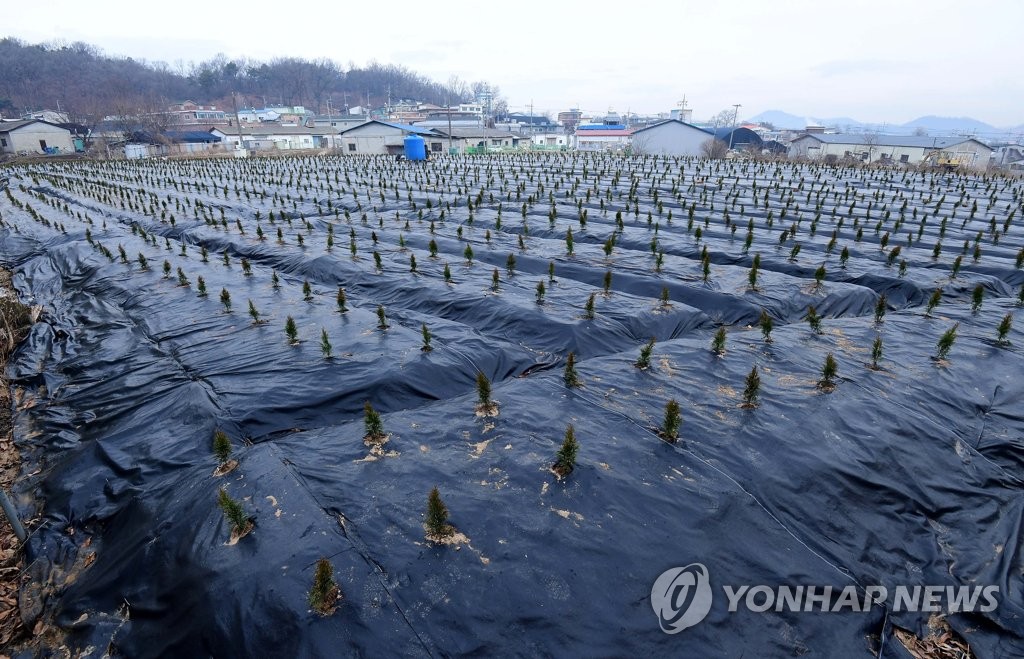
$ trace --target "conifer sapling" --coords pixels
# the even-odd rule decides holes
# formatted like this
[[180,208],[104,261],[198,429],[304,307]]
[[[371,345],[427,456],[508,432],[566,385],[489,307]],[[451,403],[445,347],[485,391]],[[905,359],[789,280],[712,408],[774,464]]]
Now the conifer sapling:
[[711,351],[717,356],[722,356],[725,352],[727,333],[725,327],[721,326],[716,332],[713,338]]
[[330,343],[328,334],[326,329],[322,327],[321,336],[321,350],[323,355],[325,359],[330,359],[332,354],[332,344]]
[[808,308],[807,319],[808,323],[813,332],[817,334],[822,334],[822,317],[817,313],[816,309],[812,304]]
[[378,319],[378,328],[384,330],[388,329],[389,325],[388,324],[387,319],[383,305],[378,305],[376,312]]
[[424,322],[421,326],[421,331],[423,343],[421,351],[425,352],[429,352],[433,350],[431,344],[432,335],[427,327]]
[[380,415],[372,406],[368,400],[364,404],[364,424],[366,432],[365,439],[376,442],[383,440],[386,436]]
[[586,319],[593,319],[595,316],[595,294],[591,293],[585,305],[584,314]]
[[559,476],[565,476],[572,472],[575,466],[579,447],[578,441],[576,440],[574,426],[570,423],[566,429],[563,442],[558,452],[554,469]]
[[763,309],[759,319],[759,323],[765,343],[772,343],[771,334],[773,327],[773,320],[766,310]]
[[871,353],[872,363],[871,367],[875,370],[879,370],[878,362],[881,360],[883,353],[883,342],[881,336],[877,336],[873,343]]
[[1007,345],[1010,343],[1007,337],[1012,328],[1012,314],[1007,313],[1002,319],[997,328],[998,335],[997,342],[1001,345]]
[[336,601],[341,597],[340,589],[335,580],[333,567],[329,559],[321,558],[317,562],[314,574],[313,585],[308,595],[309,606],[320,615],[328,615],[334,610]]
[[224,307],[226,312],[231,312],[231,298],[229,293],[226,288],[222,288],[220,296],[220,300]]
[[674,399],[670,399],[667,403],[665,408],[663,421],[661,429],[661,434],[663,438],[670,442],[675,442],[678,438],[682,420],[679,403]]
[[650,361],[655,342],[655,338],[651,338],[648,343],[647,343],[641,348],[638,360],[635,362],[635,366],[640,369],[646,369],[650,367],[651,363]]
[[448,509],[441,498],[438,488],[434,486],[429,495],[426,516],[426,528],[428,536],[443,538],[451,536],[454,532],[454,528],[447,522],[449,515]]
[[832,353],[827,353],[822,369],[822,378],[818,385],[824,388],[833,388],[835,384],[834,380],[838,371],[837,363]]
[[221,488],[218,495],[218,503],[231,527],[232,534],[239,537],[243,536],[250,528],[252,523],[250,516],[246,514],[240,502],[232,498],[225,489]]
[[957,331],[959,324],[958,322],[940,336],[937,346],[937,358],[943,361],[947,357],[957,337]]
[[874,311],[874,317],[875,323],[881,323],[886,312],[887,302],[887,297],[883,293],[878,299]]
[[287,316],[285,327],[286,334],[290,344],[294,345],[298,343],[297,334],[297,327],[295,321],[291,316]]
[[213,439],[213,450],[220,464],[223,465],[229,461],[232,449],[230,439],[224,431],[219,429],[215,431]]
[[982,305],[984,297],[984,285],[979,284],[973,289],[972,296],[972,303],[971,310],[975,315],[979,311]]
[[570,352],[567,357],[567,359],[563,377],[565,385],[570,388],[580,387],[582,383],[575,367],[575,352]]
[[752,408],[757,406],[761,383],[759,373],[755,364],[745,380],[745,386],[743,394],[743,407]]
[[942,294],[942,289],[940,288],[933,291],[927,303],[926,308],[926,316],[930,316],[935,307],[941,302]]

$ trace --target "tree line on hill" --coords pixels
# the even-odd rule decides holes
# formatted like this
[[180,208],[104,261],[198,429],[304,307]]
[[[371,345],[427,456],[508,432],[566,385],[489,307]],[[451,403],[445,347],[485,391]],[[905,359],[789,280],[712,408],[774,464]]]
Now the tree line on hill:
[[410,99],[443,105],[471,100],[478,91],[487,90],[497,99],[499,88],[484,81],[469,83],[454,77],[441,84],[403,66],[372,61],[364,66],[343,66],[331,60],[282,57],[266,61],[242,59],[232,60],[221,54],[200,63],[177,61],[173,64],[106,55],[98,48],[84,42],[32,44],[13,38],[3,38],[0,47],[0,115],[17,118],[22,112],[61,108],[73,122],[92,127],[104,117],[162,112],[172,103],[189,100],[230,110],[235,92],[239,106],[277,104],[291,106],[300,105],[317,112],[326,112],[328,101],[332,110],[338,111],[347,106],[379,106],[388,100]]

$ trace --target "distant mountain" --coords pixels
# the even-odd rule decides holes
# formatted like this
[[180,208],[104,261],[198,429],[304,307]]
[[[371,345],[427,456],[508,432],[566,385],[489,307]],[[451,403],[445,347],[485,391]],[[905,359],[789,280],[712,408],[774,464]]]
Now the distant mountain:
[[755,123],[769,123],[780,129],[802,129],[806,127],[807,117],[794,115],[778,110],[767,110],[747,119],[748,122]]
[[944,117],[928,115],[913,120],[902,125],[901,127],[912,133],[915,129],[922,128],[926,130],[931,134],[956,133],[976,133],[980,134],[1002,132],[997,128],[984,122],[968,117]]
[[754,123],[767,122],[780,129],[803,129],[809,124],[815,124],[830,127],[857,128],[865,125],[863,123],[848,117],[819,118],[806,115],[796,115],[777,110],[768,110],[746,120]]

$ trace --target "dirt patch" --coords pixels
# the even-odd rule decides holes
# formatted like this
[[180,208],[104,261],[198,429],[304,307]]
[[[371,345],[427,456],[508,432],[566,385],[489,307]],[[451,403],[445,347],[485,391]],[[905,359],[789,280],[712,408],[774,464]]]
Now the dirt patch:
[[[39,311],[31,309],[18,301],[13,291],[10,272],[0,269],[0,486],[8,493],[20,474],[21,466],[20,455],[13,441],[10,386],[3,376],[8,359],[19,342],[25,338],[32,323],[38,316]],[[8,648],[27,639],[32,631],[25,628],[19,605],[19,584],[25,569],[20,543],[5,516],[0,515],[0,648]]]
[[911,632],[898,627],[894,627],[894,635],[915,659],[975,659],[974,655],[966,641],[953,631],[943,616],[933,615],[928,622],[929,633],[923,638],[919,638]]

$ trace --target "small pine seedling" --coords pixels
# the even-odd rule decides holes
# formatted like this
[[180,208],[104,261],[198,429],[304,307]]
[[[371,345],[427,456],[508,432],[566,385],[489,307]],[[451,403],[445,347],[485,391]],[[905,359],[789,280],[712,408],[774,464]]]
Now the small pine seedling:
[[997,328],[998,336],[997,341],[999,345],[1009,345],[1008,335],[1012,328],[1012,314],[1007,313],[1002,319]]
[[313,300],[311,285],[307,279],[303,284],[303,299],[306,301],[312,301]]
[[574,425],[569,424],[566,429],[563,442],[558,452],[554,469],[560,476],[565,476],[572,472],[575,466],[579,448],[579,444],[575,437]]
[[340,590],[335,580],[333,567],[329,559],[323,557],[317,561],[314,576],[313,585],[308,595],[309,606],[320,615],[328,615],[333,611],[335,602],[340,598]]
[[298,344],[298,337],[296,322],[291,316],[287,316],[285,327],[285,331],[289,341],[293,345]]
[[372,441],[380,441],[386,437],[380,415],[372,406],[368,400],[364,404],[364,424],[366,432],[365,438]]
[[711,351],[717,356],[722,356],[725,352],[727,333],[725,327],[723,326],[718,329],[713,338]]
[[229,438],[226,433],[219,429],[215,431],[213,439],[213,451],[221,466],[229,461],[232,450],[232,446]]
[[984,286],[980,284],[973,289],[971,310],[973,314],[977,314],[982,305],[984,297]]
[[871,368],[875,370],[879,370],[878,362],[882,359],[883,351],[883,342],[881,336],[877,336],[873,343],[871,353],[872,363]]
[[756,407],[760,391],[760,384],[761,382],[758,370],[755,364],[745,380],[745,386],[743,394],[743,407],[752,408]]
[[663,423],[661,429],[661,436],[668,441],[674,443],[678,438],[682,420],[679,403],[674,399],[670,399],[667,403],[665,407]]
[[336,298],[337,307],[338,313],[347,313],[347,301],[346,294],[343,288],[339,287]]
[[887,304],[887,298],[883,293],[877,301],[874,311],[874,319],[875,323],[881,323],[886,312]]
[[253,324],[259,324],[260,320],[260,315],[253,302],[250,298],[248,301],[248,312],[253,320]]
[[441,498],[438,488],[434,486],[429,495],[426,516],[426,527],[428,535],[442,538],[450,536],[454,533],[454,528],[447,522],[449,515],[448,509]]
[[489,380],[482,371],[478,371],[476,378],[476,385],[479,404],[481,408],[488,409],[492,407],[493,403],[491,396],[491,384]]
[[421,331],[423,342],[421,349],[421,351],[425,352],[429,352],[433,350],[431,343],[432,335],[425,323],[421,325]]
[[937,307],[941,301],[942,295],[942,289],[940,288],[933,291],[927,303],[926,308],[926,316],[930,316],[935,307]]
[[584,314],[586,319],[593,319],[595,316],[595,294],[591,293],[585,305]]
[[652,338],[641,349],[639,357],[635,364],[636,367],[640,369],[648,369],[651,364],[651,357],[656,339]]
[[376,312],[378,319],[378,328],[384,330],[388,329],[389,325],[388,324],[387,319],[383,305],[378,305]]
[[759,323],[765,343],[772,343],[771,334],[773,327],[773,320],[766,310],[763,309],[759,319]]
[[208,295],[204,278],[201,275],[197,277],[197,292],[198,296],[202,297],[206,297]]
[[222,288],[220,296],[220,300],[224,307],[226,312],[231,312],[231,297],[229,293],[226,288]]
[[835,379],[838,369],[837,363],[832,353],[827,353],[822,369],[822,378],[818,385],[824,388],[829,389],[835,386]]
[[330,359],[332,354],[332,344],[330,343],[328,334],[326,329],[322,327],[321,336],[321,350],[323,355],[325,359]]
[[603,288],[605,296],[610,294],[610,288],[612,280],[612,273],[609,269],[603,276]]
[[565,385],[570,388],[580,387],[582,383],[575,367],[575,352],[570,352],[567,357],[567,359],[563,377]]
[[941,335],[937,345],[937,358],[943,361],[947,357],[957,337],[957,330],[960,323],[957,322],[948,330]]
[[544,298],[546,293],[546,289],[545,285],[544,280],[540,280],[536,287],[536,300],[537,304],[543,304]]
[[808,308],[807,319],[808,323],[812,331],[816,334],[822,334],[822,317],[817,313],[816,309],[812,304]]
[[241,537],[248,529],[251,523],[250,518],[245,512],[240,502],[234,499],[223,488],[219,490],[218,499],[218,504],[222,510],[225,517],[231,526],[232,533]]

